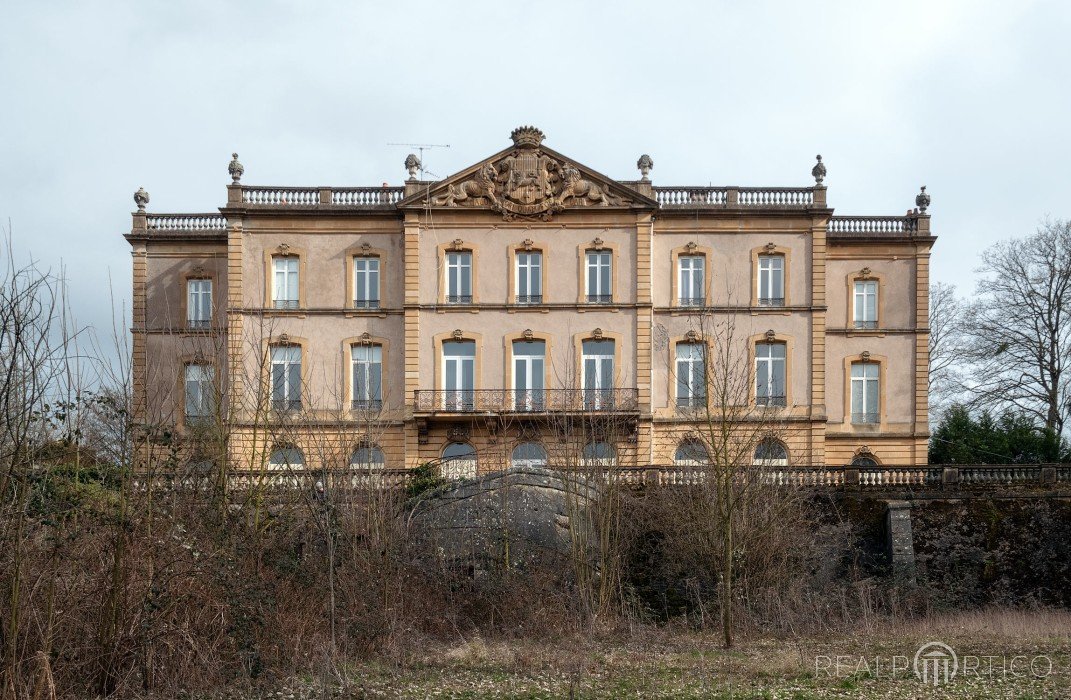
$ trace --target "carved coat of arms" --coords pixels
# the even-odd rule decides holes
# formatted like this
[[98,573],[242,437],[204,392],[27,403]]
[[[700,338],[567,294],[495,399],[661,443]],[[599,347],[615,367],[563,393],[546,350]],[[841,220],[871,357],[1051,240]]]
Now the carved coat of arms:
[[489,206],[502,213],[507,220],[517,218],[541,218],[546,220],[566,206],[610,206],[625,203],[620,197],[614,197],[598,183],[584,178],[579,169],[548,154],[539,147],[543,137],[542,132],[532,127],[520,127],[510,134],[517,148],[500,160],[483,165],[470,178],[448,185],[446,192],[433,198],[432,205],[449,207],[466,206]]

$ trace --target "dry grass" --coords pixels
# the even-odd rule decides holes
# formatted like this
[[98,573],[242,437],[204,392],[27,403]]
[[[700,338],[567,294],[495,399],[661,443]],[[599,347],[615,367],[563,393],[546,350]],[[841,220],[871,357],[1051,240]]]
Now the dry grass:
[[[689,631],[678,626],[656,627],[639,626],[546,639],[518,639],[504,643],[477,637],[407,655],[405,663],[364,662],[341,669],[343,683],[326,687],[310,678],[293,679],[283,689],[264,690],[239,697],[314,699],[318,698],[750,698],[807,700],[821,698],[1069,698],[1071,688],[1071,612],[1048,610],[1026,611],[990,609],[960,614],[934,615],[920,620],[874,622],[872,634],[859,629],[816,637],[744,637],[737,648],[728,652],[720,648],[718,634]],[[921,644],[938,638],[962,655],[992,655],[1000,658],[992,673],[974,672],[935,689],[921,684],[908,669],[893,677],[887,664],[894,655],[910,659]],[[1016,655],[1030,659],[1042,654],[1052,661],[1052,672],[1042,679],[1029,673],[1001,672],[1000,665]],[[825,672],[816,666],[816,657],[839,657],[842,665],[838,672]]]

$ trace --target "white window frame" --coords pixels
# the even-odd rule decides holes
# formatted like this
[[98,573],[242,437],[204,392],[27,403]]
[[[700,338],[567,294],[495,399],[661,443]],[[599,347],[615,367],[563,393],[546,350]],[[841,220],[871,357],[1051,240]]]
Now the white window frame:
[[351,346],[350,361],[350,372],[352,408],[366,410],[378,410],[382,407],[383,387],[383,349],[381,345],[375,344],[355,344]]
[[190,363],[185,365],[184,374],[184,413],[187,421],[203,420],[212,416],[215,411],[215,368],[211,364],[197,363]]
[[760,255],[758,259],[757,290],[757,297],[760,306],[783,306],[785,302],[785,273],[786,257],[780,253],[772,255]]
[[300,260],[298,256],[291,255],[285,256],[279,255],[272,258],[273,279],[272,284],[272,298],[274,309],[295,309],[299,307],[300,295],[299,278]]
[[[545,379],[546,363],[546,342],[542,340],[515,340],[512,345],[513,355],[513,374],[514,408],[519,411],[542,411],[546,405],[546,383]],[[535,348],[542,349],[540,353],[534,353]],[[518,370],[523,366],[523,373]]]
[[[697,408],[705,404],[706,396],[706,346],[701,343],[693,342],[678,342],[676,346],[675,354],[676,384],[676,403],[678,408]],[[687,355],[682,356],[682,351],[687,351]]]
[[[271,395],[271,405],[274,410],[293,410],[301,408],[302,402],[301,392],[303,384],[302,373],[303,348],[298,345],[270,345],[269,379]],[[284,379],[280,387],[275,380],[277,367],[281,369]],[[297,375],[297,386],[295,390],[293,372]],[[281,387],[282,395],[277,394]],[[297,395],[292,395],[296,389]]]
[[[473,300],[473,253],[469,251],[447,251],[446,256],[446,302],[450,304],[470,304]],[[466,269],[468,273],[467,277],[468,283],[466,290],[464,284],[465,278],[463,274]]]
[[519,304],[539,304],[543,302],[542,275],[543,256],[541,251],[531,250],[533,251],[516,251],[515,256],[515,301]]
[[192,328],[207,328],[211,326],[212,316],[212,280],[208,278],[189,278],[187,282],[187,327]]
[[861,362],[851,362],[850,373],[850,418],[852,424],[875,424],[880,422],[880,364],[876,362]]
[[[442,385],[443,393],[443,408],[452,411],[475,411],[476,357],[477,350],[475,341],[469,340],[447,341],[442,343],[441,354]],[[447,348],[460,345],[471,346],[472,354],[447,354]],[[453,387],[448,386],[451,375],[450,368],[453,364],[453,376],[458,386]],[[467,373],[471,378],[471,386],[465,386],[465,379]]]
[[586,250],[585,279],[586,300],[590,303],[608,304],[613,302],[613,251],[609,250]]
[[[616,340],[606,338],[599,340],[590,339],[582,341],[581,385],[583,389],[584,405],[586,409],[595,410],[612,409],[614,404],[614,380],[616,357]],[[586,348],[590,342],[610,343],[610,353],[589,354]],[[588,386],[590,378],[592,386]],[[595,376],[590,376],[593,371]]]
[[373,256],[355,256],[353,260],[353,304],[355,308],[375,309],[380,307],[380,279],[381,269],[380,258]]
[[853,287],[854,291],[853,306],[854,312],[854,327],[858,329],[876,329],[878,324],[878,305],[879,285],[877,280],[855,280]]
[[702,306],[705,300],[704,288],[705,284],[705,255],[680,255],[678,259],[678,305],[683,306]]
[[[756,378],[755,389],[756,406],[785,406],[787,402],[788,383],[787,368],[787,343],[774,341],[755,343]],[[777,394],[771,393],[777,384],[778,377],[784,394]],[[783,350],[784,357],[775,357],[773,350],[776,346]],[[760,379],[765,381],[766,390],[765,394],[760,393]],[[780,369],[780,377],[777,376]]]

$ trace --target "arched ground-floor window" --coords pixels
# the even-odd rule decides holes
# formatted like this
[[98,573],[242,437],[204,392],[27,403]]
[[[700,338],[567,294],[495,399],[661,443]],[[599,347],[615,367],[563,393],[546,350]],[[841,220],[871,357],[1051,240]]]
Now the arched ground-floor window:
[[615,466],[617,462],[617,458],[616,451],[612,445],[606,442],[589,442],[584,446],[582,456],[582,466],[589,467],[608,467]]
[[789,461],[787,448],[781,441],[771,438],[762,440],[755,448],[753,464],[757,466],[787,466]]
[[526,467],[545,468],[547,465],[547,452],[541,444],[533,442],[527,442],[517,445],[514,449],[511,456],[511,467],[516,468]]
[[385,459],[384,454],[380,448],[374,445],[372,446],[360,447],[353,452],[350,459],[350,466],[356,468],[371,470],[380,470],[384,468],[385,464]]
[[299,448],[292,446],[277,446],[271,453],[269,457],[268,464],[270,469],[297,469],[304,468],[305,464],[305,457],[303,451]]
[[679,466],[703,466],[709,463],[709,453],[705,445],[700,441],[696,439],[686,439],[679,444],[674,455],[674,463]]
[[442,459],[440,468],[441,476],[448,479],[471,478],[476,476],[477,470],[477,456],[473,447],[466,443],[454,442],[447,445],[442,452]]

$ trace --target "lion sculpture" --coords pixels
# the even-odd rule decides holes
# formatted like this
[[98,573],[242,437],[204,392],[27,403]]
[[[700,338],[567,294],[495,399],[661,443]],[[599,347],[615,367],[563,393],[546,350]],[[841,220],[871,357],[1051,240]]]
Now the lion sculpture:
[[475,172],[473,178],[449,186],[446,193],[436,199],[435,204],[441,206],[456,206],[461,204],[476,205],[480,204],[482,199],[488,199],[495,207],[499,204],[495,192],[497,171],[489,164]]
[[558,199],[559,203],[564,205],[569,199],[576,199],[591,204],[599,204],[606,207],[611,204],[610,198],[597,183],[584,179],[578,169],[567,163],[562,169],[561,175],[564,183]]

